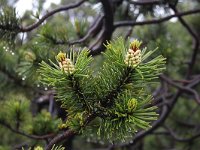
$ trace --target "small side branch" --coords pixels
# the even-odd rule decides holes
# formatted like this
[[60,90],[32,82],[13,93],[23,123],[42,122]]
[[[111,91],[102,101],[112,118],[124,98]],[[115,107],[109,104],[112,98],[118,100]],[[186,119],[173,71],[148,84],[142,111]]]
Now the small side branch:
[[[46,150],[51,150],[51,148],[52,148],[54,144],[56,144],[64,140],[64,139],[68,139],[73,136],[79,133],[75,131],[69,129],[69,130],[66,131],[58,135],[51,140],[45,149]],[[88,116],[85,121],[84,126],[85,126],[95,118],[95,114],[92,114],[88,115]]]
[[19,130],[15,129],[8,124],[2,121],[0,121],[0,124],[10,130],[15,133],[26,137],[31,139],[40,140],[46,140],[46,139],[54,137],[56,135],[54,133],[45,135],[37,136],[39,135],[30,135],[23,132]]
[[72,130],[68,130],[64,132],[63,133],[58,135],[50,141],[50,142],[47,146],[45,150],[51,150],[51,148],[52,148],[54,144],[58,143],[63,140],[66,139],[68,139],[73,136],[77,134],[77,133]]

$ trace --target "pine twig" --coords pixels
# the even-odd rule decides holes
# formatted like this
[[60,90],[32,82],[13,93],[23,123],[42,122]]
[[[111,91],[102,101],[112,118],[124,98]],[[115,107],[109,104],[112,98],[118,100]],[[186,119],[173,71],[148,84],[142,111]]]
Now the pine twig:
[[[46,147],[45,150],[52,150],[50,149],[54,146],[53,145],[58,143],[64,140],[64,139],[68,139],[73,136],[79,133],[72,130],[68,129],[70,130],[65,131],[62,133],[53,138]],[[95,114],[89,114],[84,123],[84,127],[85,126],[95,118]]]

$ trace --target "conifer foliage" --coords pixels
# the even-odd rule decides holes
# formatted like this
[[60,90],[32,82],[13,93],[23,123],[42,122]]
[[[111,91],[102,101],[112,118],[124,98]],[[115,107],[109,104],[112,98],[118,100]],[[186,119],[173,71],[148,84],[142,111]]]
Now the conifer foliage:
[[[74,149],[85,149],[104,148],[112,150],[127,149],[186,149],[196,149],[200,148],[200,142],[196,139],[200,137],[199,128],[199,107],[200,102],[199,89],[200,77],[198,63],[200,42],[199,37],[199,0],[193,1],[191,6],[189,0],[179,1],[171,1],[107,0],[92,1],[80,0],[60,1],[60,4],[52,4],[47,7],[48,0],[36,1],[32,4],[34,9],[25,11],[25,13],[20,15],[16,3],[20,4],[19,0],[0,0],[0,106],[0,133],[1,137],[0,144],[0,150],[15,149],[53,150]],[[165,69],[165,57],[167,61],[165,74],[160,75]],[[144,44],[139,40],[127,40],[138,38],[142,39]],[[81,145],[82,141],[88,140],[86,145]],[[77,134],[85,136],[84,138],[75,137]],[[160,50],[153,49],[158,46]],[[143,44],[148,47],[143,49]],[[171,21],[174,17],[178,19]]]
[[[93,58],[89,56],[89,52],[86,48],[78,52],[72,50],[67,54],[60,52],[56,57],[58,64],[53,63],[50,59],[50,65],[46,62],[42,62],[39,70],[41,82],[54,89],[56,93],[57,100],[61,101],[63,108],[68,112],[67,121],[63,123],[62,127],[69,128],[75,132],[88,136],[94,135],[100,139],[103,139],[110,142],[121,142],[133,136],[133,134],[141,130],[150,128],[152,121],[157,120],[156,106],[150,105],[152,97],[148,90],[147,86],[154,82],[154,80],[165,68],[165,59],[160,55],[151,59],[148,57],[156,51],[154,50],[147,50],[147,48],[141,49],[141,43],[137,40],[127,43],[121,38],[120,38],[106,44],[107,51],[103,55],[105,58],[103,65],[95,75],[90,66],[93,60]],[[88,120],[88,116],[92,116],[92,119]]]
[[0,39],[2,39],[12,43],[15,39],[16,36],[19,32],[19,22],[20,22],[18,18],[16,17],[16,13],[15,9],[13,9],[10,7],[5,7],[1,10],[0,17],[0,35],[1,35]]

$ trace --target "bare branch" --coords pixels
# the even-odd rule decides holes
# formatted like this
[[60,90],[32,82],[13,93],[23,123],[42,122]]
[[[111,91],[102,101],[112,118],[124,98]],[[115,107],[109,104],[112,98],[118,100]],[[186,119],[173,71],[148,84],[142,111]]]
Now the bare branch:
[[40,19],[39,20],[39,21],[27,27],[21,27],[20,31],[23,32],[28,32],[36,28],[43,23],[46,19],[55,14],[62,11],[66,11],[70,9],[72,9],[78,7],[85,2],[85,0],[81,0],[81,1],[75,3],[60,7],[51,11],[46,14]]
[[[193,124],[187,121],[187,122],[180,119],[180,120],[176,118],[174,118],[174,121],[179,125],[189,128],[196,128],[200,126],[200,124]],[[198,105],[198,107],[199,107],[199,106]],[[195,108],[195,110],[196,110],[196,109]],[[192,112],[193,114],[193,111]]]
[[[195,64],[198,51],[200,43],[199,44],[200,39],[199,38],[196,34],[184,19],[180,16],[178,16],[178,18],[180,22],[186,29],[192,37],[193,39],[193,53],[189,64],[188,69],[186,76],[189,77],[191,75],[194,65]],[[178,14],[179,12],[175,6],[171,5],[170,6],[175,13]]]
[[101,43],[102,41],[101,42],[102,38],[102,37],[104,33],[105,27],[103,27],[99,34],[97,36],[95,40],[96,41],[92,43],[89,47],[89,49],[95,49],[95,47],[99,47],[99,45],[103,44]]
[[47,146],[45,150],[51,150],[51,148],[52,148],[54,144],[58,143],[65,139],[68,139],[73,136],[77,134],[78,133],[72,130],[68,130],[64,132],[63,133],[58,135],[50,141],[50,142]]
[[103,44],[110,40],[112,36],[113,30],[114,32],[113,20],[114,22],[113,11],[112,4],[111,0],[100,0],[100,1],[102,4],[104,12],[104,25],[105,29],[103,34],[101,44],[97,47],[96,48],[91,50],[90,55],[96,55],[100,53],[105,50],[105,48]]
[[46,139],[54,137],[56,135],[54,133],[45,135],[37,136],[39,135],[30,135],[23,132],[15,129],[8,124],[2,121],[0,121],[0,124],[5,127],[12,131],[13,132],[18,134],[32,139],[41,140],[46,140]]
[[[45,149],[46,150],[51,150],[51,149],[53,145],[58,143],[64,140],[65,139],[67,139],[79,133],[76,133],[78,132],[69,129],[69,130],[66,131],[58,135],[52,139]],[[89,114],[91,115],[87,115],[89,116],[87,117],[83,126],[85,126],[91,121],[95,118],[95,115],[93,114]]]
[[94,31],[98,28],[101,23],[103,19],[103,16],[101,16],[97,19],[99,20],[96,20],[94,25],[89,29],[87,33],[84,37],[80,39],[75,41],[69,42],[70,45],[72,45],[84,42],[91,36]]
[[119,27],[132,26],[142,25],[155,24],[161,23],[169,20],[172,18],[176,17],[189,15],[197,13],[200,13],[200,9],[195,9],[197,10],[193,10],[177,13],[176,13],[172,15],[164,17],[160,19],[156,19],[143,21],[138,22],[132,21],[123,21],[115,22],[114,25],[115,29]]
[[184,138],[179,136],[175,133],[176,132],[172,130],[172,129],[165,125],[166,126],[164,126],[166,130],[167,128],[167,130],[170,134],[176,141],[183,142],[189,142],[194,140],[198,138],[200,138],[200,133],[198,133],[188,138]]
[[185,86],[183,86],[178,84],[174,82],[170,79],[163,75],[159,76],[165,81],[175,87],[183,91],[188,92],[194,95],[195,99],[198,104],[200,104],[200,97],[198,93],[196,92],[198,91],[194,91],[196,90],[189,88],[191,87]]
[[125,40],[129,39],[127,38],[130,37],[131,33],[132,35],[133,29],[134,28],[130,27],[127,32],[124,38],[125,38]]
[[129,0],[130,5],[131,4],[138,5],[143,5],[141,6],[148,5],[158,5],[163,3],[163,1],[161,0],[141,0],[143,1],[137,0],[138,1],[133,0]]

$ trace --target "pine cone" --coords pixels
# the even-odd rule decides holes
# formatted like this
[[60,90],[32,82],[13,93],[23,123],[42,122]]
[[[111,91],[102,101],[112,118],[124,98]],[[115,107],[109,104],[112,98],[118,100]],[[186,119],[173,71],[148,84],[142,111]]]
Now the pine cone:
[[141,50],[139,48],[141,44],[142,43],[137,40],[134,40],[130,45],[130,47],[125,57],[125,61],[124,59],[125,64],[129,65],[127,66],[132,66],[134,67],[138,65],[141,61]]
[[66,58],[66,53],[59,52],[59,53],[56,57],[59,63],[60,68],[65,71],[65,73],[73,74],[71,73],[73,73],[75,69],[73,64],[71,60],[68,58]]

